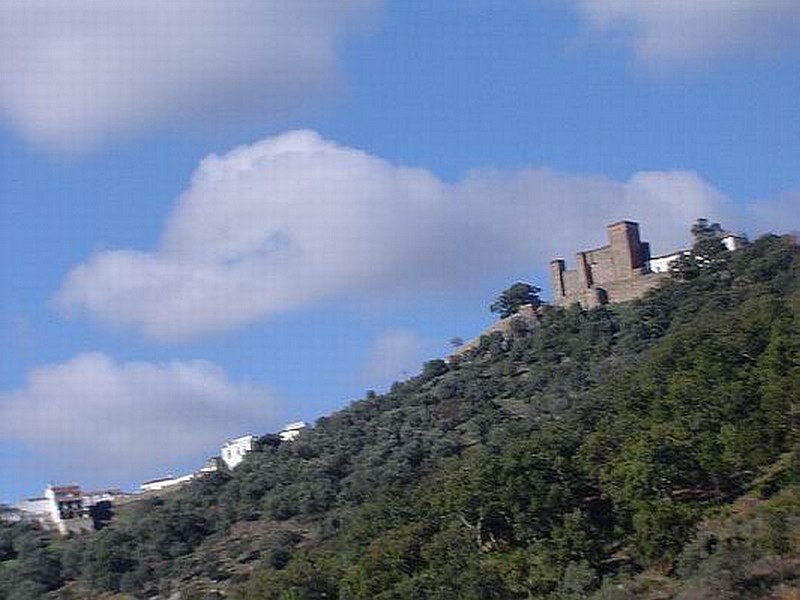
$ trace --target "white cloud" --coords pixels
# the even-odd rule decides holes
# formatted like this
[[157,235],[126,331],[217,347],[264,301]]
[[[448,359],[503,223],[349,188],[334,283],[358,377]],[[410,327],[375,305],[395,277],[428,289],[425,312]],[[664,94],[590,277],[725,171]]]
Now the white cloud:
[[364,363],[362,370],[362,377],[365,384],[372,387],[384,386],[396,380],[407,379],[410,374],[418,372],[429,345],[424,338],[414,332],[405,330],[390,330],[383,333],[374,343]]
[[672,249],[686,243],[688,226],[699,216],[721,219],[725,198],[693,172],[640,172],[624,183],[602,177],[565,175],[539,168],[511,171],[475,171],[456,184],[445,183],[425,169],[398,166],[359,150],[336,145],[309,131],[295,131],[204,159],[170,215],[159,247],[153,251],[117,250],[99,252],[69,273],[55,301],[62,310],[87,312],[107,324],[137,328],[152,339],[173,340],[228,330],[276,313],[335,299],[385,296],[401,292],[468,287],[501,268],[532,270],[543,266],[556,254],[570,254],[591,240],[603,243],[606,223],[622,218],[640,219],[655,251]]
[[758,231],[771,231],[779,233],[800,233],[800,187],[788,190],[773,197],[750,203],[742,207],[739,221],[751,224]]
[[204,120],[236,120],[243,115],[268,116],[289,109],[337,81],[337,46],[341,37],[370,16],[381,0],[138,0],[134,2],[115,0],[4,0],[0,2],[0,116],[30,140],[60,151],[81,151],[110,138],[131,133],[169,119],[171,123]]
[[607,35],[615,41],[631,48],[638,62],[649,68],[660,70],[705,66],[711,61],[725,55],[743,56],[750,53],[769,51],[796,42],[800,33],[800,2],[793,0],[572,0],[583,23],[590,32]]
[[54,466],[66,465],[92,471],[95,480],[99,476],[132,478],[155,475],[187,458],[196,458],[215,448],[228,437],[260,427],[259,433],[278,423],[270,393],[261,386],[232,383],[221,368],[206,361],[175,362],[160,364],[141,362],[118,363],[102,353],[85,353],[63,363],[38,368],[29,373],[25,387],[15,391],[0,393],[0,439],[23,442]]

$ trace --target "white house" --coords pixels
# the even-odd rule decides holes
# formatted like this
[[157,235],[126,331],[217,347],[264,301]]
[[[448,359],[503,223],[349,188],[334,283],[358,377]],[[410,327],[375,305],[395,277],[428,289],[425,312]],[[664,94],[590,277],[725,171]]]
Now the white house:
[[279,436],[282,441],[292,441],[298,437],[301,431],[307,427],[306,423],[302,421],[297,421],[285,425],[283,430],[279,432]]
[[[670,254],[656,257],[651,257],[648,263],[649,270],[654,273],[664,273],[669,272],[671,265],[682,256],[691,254],[691,250],[682,250]],[[732,252],[742,248],[747,239],[742,235],[730,233],[726,233],[720,240],[727,250]]]
[[170,474],[165,477],[155,479],[144,482],[140,486],[141,491],[145,492],[161,490],[167,488],[189,482],[194,478],[194,474],[190,474],[176,477]]
[[14,507],[22,514],[22,520],[29,521],[36,521],[41,522],[49,520],[50,516],[49,505],[48,499],[44,497],[39,497],[35,498],[30,498],[20,501]]
[[10,506],[5,504],[0,504],[0,521],[10,523],[14,523],[18,522],[23,521],[25,517],[22,512],[19,508]]
[[745,244],[747,240],[745,236],[731,233],[727,233],[721,240],[727,249],[732,252],[742,248]]
[[223,464],[222,459],[218,456],[213,456],[208,459],[204,465],[197,474],[198,475],[213,473],[221,470]]
[[685,254],[689,254],[689,251],[681,251],[670,254],[656,257],[651,257],[648,264],[649,266],[649,270],[654,273],[664,273],[669,272],[671,265],[683,255]]
[[253,435],[245,435],[227,442],[221,449],[221,458],[228,468],[233,469],[239,465],[243,460],[245,455],[250,452],[253,448],[257,437]]
[[57,486],[50,483],[46,489],[42,497],[25,499],[16,504],[13,508],[17,515],[9,513],[6,517],[23,521],[39,523],[43,527],[57,530],[63,535],[93,530],[93,523],[89,517],[88,512],[80,486],[74,484]]
[[36,523],[47,529],[55,529],[63,535],[92,531],[94,527],[89,508],[103,502],[113,502],[126,494],[118,489],[84,492],[78,484],[60,485],[49,484],[42,497],[25,499],[10,507],[0,506],[0,520],[16,522],[20,521]]
[[111,503],[120,498],[127,495],[126,493],[119,489],[108,489],[106,490],[98,490],[83,492],[83,504],[87,508],[98,504],[102,502],[107,502]]
[[74,519],[83,519],[89,517],[83,503],[83,495],[80,486],[74,484],[57,486],[50,483],[45,491],[45,497],[48,501],[48,511],[50,515],[50,519],[56,526],[59,531],[63,534],[67,533],[66,521],[70,521]]

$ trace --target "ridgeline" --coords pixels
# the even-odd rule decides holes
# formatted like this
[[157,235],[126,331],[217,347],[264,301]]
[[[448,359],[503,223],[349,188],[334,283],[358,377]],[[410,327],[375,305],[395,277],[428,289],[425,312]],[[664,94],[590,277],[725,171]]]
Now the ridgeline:
[[290,444],[266,435],[233,474],[216,472],[172,494],[119,507],[107,528],[66,541],[22,524],[0,527],[0,599],[56,598],[307,599],[376,600],[604,599],[787,599],[800,597],[800,253],[794,238],[769,235],[731,253],[704,240],[666,283],[634,302],[591,309],[542,307],[537,315],[483,337],[475,347],[446,361],[428,361],[419,375],[325,417]]

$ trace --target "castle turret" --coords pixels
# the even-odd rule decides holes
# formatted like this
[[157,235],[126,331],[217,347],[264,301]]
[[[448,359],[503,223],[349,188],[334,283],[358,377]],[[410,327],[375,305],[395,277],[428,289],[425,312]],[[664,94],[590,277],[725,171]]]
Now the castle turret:
[[554,303],[558,305],[565,296],[566,292],[565,293],[564,271],[566,270],[565,261],[562,259],[555,259],[550,262],[550,273],[552,290]]
[[553,292],[553,304],[560,306],[566,306],[573,303],[579,303],[588,309],[609,302],[625,302],[639,297],[660,282],[663,274],[649,272],[647,267],[650,257],[649,244],[640,240],[638,223],[624,220],[612,224],[607,227],[609,245],[578,252],[576,256],[576,269],[567,270],[563,259],[551,261],[550,269]]
[[638,223],[630,221],[621,221],[608,226],[608,234],[610,245],[610,250],[616,278],[621,279],[630,278],[633,271],[642,268],[646,262],[645,250],[640,239]]

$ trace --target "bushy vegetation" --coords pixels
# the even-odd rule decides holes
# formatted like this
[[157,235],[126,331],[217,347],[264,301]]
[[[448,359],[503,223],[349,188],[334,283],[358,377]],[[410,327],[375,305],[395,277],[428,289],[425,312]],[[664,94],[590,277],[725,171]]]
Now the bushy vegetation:
[[[388,394],[373,394],[320,421],[291,444],[266,436],[233,475],[218,473],[196,482],[174,496],[126,506],[105,530],[55,547],[39,534],[20,527],[0,530],[0,598],[32,597],[72,579],[89,589],[127,592],[138,598],[182,588],[188,597],[206,598],[213,588],[239,599],[506,599],[639,598],[655,589],[684,598],[754,598],[793,581],[788,559],[775,578],[751,573],[753,561],[777,561],[798,551],[797,544],[798,418],[800,387],[800,253],[792,240],[769,235],[732,254],[702,236],[696,260],[686,262],[666,284],[635,303],[591,309],[541,307],[538,319],[519,319],[507,333],[485,336],[478,347],[449,361],[429,361],[419,376],[393,386]],[[43,556],[53,558],[52,573],[43,567],[28,579],[39,587],[20,593],[21,570]],[[724,520],[744,496],[761,503],[743,522]],[[733,549],[740,538],[750,560],[742,563]],[[38,539],[38,551],[15,539]],[[758,582],[740,593],[739,581]]]
[[541,289],[536,286],[522,282],[517,282],[502,292],[495,301],[490,306],[491,311],[498,314],[502,318],[507,318],[514,314],[518,313],[523,306],[529,306],[536,310],[541,304],[539,296]]
[[6,524],[0,527],[0,598],[12,600],[24,600],[38,598],[48,591],[60,586],[66,571],[60,557],[60,553],[51,547],[50,538],[34,528],[21,524]]

